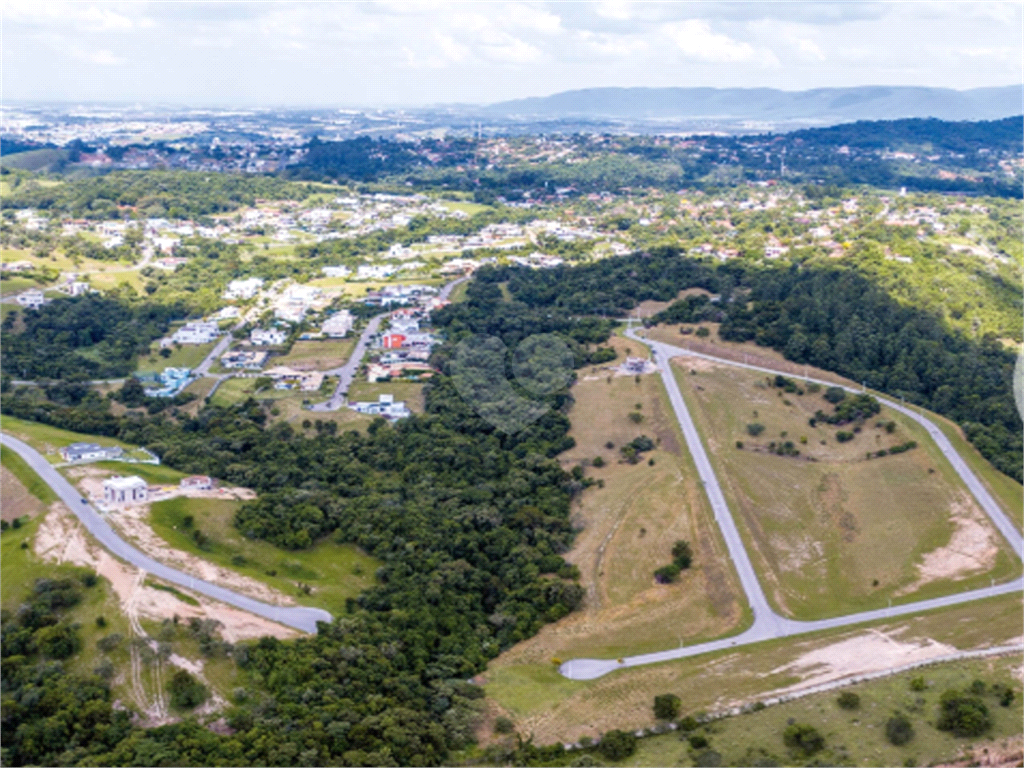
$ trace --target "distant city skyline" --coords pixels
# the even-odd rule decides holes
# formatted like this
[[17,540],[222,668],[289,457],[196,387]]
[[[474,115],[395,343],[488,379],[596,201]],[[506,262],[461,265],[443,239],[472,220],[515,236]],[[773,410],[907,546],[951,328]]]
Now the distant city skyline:
[[37,2],[10,0],[3,5],[3,97],[5,101],[99,102],[237,107],[410,107],[457,103],[480,104],[594,87],[768,87],[786,90],[867,85],[919,85],[960,89],[1021,84],[1024,16],[1021,3],[747,2],[530,2],[494,3],[435,0],[428,2],[274,3]]

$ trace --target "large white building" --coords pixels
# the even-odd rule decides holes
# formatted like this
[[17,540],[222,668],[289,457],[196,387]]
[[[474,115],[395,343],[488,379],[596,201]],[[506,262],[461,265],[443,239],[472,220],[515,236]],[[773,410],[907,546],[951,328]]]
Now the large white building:
[[324,335],[338,338],[343,337],[352,329],[354,318],[348,310],[342,310],[330,316],[323,322],[321,330]]
[[280,345],[285,343],[287,336],[284,331],[277,329],[254,329],[250,334],[250,344],[257,346],[269,345],[274,346]]
[[332,278],[343,278],[351,274],[351,270],[347,267],[343,265],[336,266],[324,266],[321,270],[325,277]]
[[20,306],[32,309],[38,309],[44,305],[45,299],[43,291],[35,288],[31,288],[16,296],[15,300]]
[[241,280],[232,280],[223,294],[223,298],[231,300],[245,300],[253,298],[259,291],[262,287],[264,282],[262,278],[250,278]]
[[219,327],[216,322],[200,321],[188,322],[176,331],[171,337],[171,341],[181,344],[206,344],[215,341],[219,335]]
[[126,504],[145,503],[148,498],[148,485],[143,479],[137,476],[123,477],[114,476],[103,481],[104,499],[109,504]]

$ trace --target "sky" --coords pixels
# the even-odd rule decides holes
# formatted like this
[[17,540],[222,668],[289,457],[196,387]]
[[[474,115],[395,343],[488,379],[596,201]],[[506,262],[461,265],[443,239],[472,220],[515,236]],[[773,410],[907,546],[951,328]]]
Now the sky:
[[772,87],[787,90],[864,85],[919,85],[964,88],[1018,84],[1024,81],[1024,7],[1023,3],[951,2],[633,2],[626,0],[583,2],[458,2],[451,0],[358,2],[117,2],[6,0],[0,6],[2,26],[0,95],[4,100],[153,103],[199,106],[257,106],[408,107],[450,103],[488,103],[590,87]]

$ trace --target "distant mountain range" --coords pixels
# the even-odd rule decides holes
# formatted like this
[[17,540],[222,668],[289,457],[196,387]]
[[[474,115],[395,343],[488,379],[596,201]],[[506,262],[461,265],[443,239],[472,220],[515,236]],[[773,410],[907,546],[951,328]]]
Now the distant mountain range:
[[886,86],[866,86],[846,88],[827,88],[802,91],[787,91],[765,88],[597,88],[564,92],[545,97],[535,97],[497,103],[481,108],[480,114],[493,118],[535,118],[548,119],[573,118],[651,121],[671,120],[786,121],[833,123],[860,120],[886,120],[903,118],[932,117],[947,120],[980,120],[1004,118],[1024,113],[1024,86],[991,87],[960,91],[943,88]]

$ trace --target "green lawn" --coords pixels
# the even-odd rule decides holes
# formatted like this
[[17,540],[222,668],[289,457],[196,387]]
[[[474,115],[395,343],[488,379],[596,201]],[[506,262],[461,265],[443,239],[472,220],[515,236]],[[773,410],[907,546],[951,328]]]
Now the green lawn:
[[392,394],[396,401],[405,401],[410,411],[421,414],[424,410],[423,384],[410,382],[392,381],[375,383],[355,382],[351,385],[347,396],[349,401],[377,401],[381,394]]
[[49,505],[58,500],[57,495],[21,457],[11,449],[0,447],[0,463],[18,479],[32,495],[39,499],[45,505]]
[[183,345],[179,348],[171,347],[171,354],[166,358],[160,355],[158,343],[154,342],[148,356],[139,358],[137,370],[141,373],[159,372],[168,367],[182,367],[192,369],[198,366],[214,347],[217,342],[201,345]]
[[[325,540],[308,550],[296,551],[284,550],[266,542],[247,539],[231,523],[241,502],[217,499],[178,498],[152,504],[150,520],[153,530],[173,548],[190,552],[211,562],[262,582],[288,595],[294,596],[301,604],[325,608],[336,616],[343,611],[346,598],[355,597],[373,583],[374,574],[380,563],[351,545],[341,545]],[[197,529],[210,540],[202,548],[197,544],[193,534]],[[300,583],[312,586],[312,594],[306,596],[296,586]],[[184,520],[189,514],[194,519],[190,527]]]
[[0,282],[0,296],[7,297],[18,294],[30,288],[37,288],[41,285],[31,278],[11,276],[13,277],[4,277]]
[[289,366],[304,370],[327,370],[341,366],[348,360],[357,342],[357,337],[353,334],[348,338],[299,341],[295,342],[287,355],[273,358],[268,362],[272,366]]
[[109,461],[94,462],[89,466],[103,470],[107,470],[120,475],[137,475],[152,485],[176,485],[187,474],[163,465],[158,465]]

